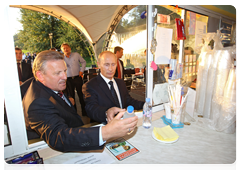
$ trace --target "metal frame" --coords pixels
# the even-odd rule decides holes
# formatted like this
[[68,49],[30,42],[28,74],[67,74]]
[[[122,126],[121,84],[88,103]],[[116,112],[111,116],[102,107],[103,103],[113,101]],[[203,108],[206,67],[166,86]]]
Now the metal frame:
[[124,15],[132,9],[138,5],[124,5],[119,11],[115,17],[110,25],[110,26],[107,32],[106,31],[105,43],[103,47],[102,51],[109,50],[109,46],[108,48],[110,40],[113,33],[116,28],[116,27]]

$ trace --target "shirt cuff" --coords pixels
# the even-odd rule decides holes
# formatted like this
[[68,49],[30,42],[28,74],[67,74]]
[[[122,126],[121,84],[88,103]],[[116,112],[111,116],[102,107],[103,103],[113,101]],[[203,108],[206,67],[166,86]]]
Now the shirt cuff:
[[101,146],[107,142],[105,141],[103,141],[102,134],[102,126],[100,126],[99,131],[99,146]]

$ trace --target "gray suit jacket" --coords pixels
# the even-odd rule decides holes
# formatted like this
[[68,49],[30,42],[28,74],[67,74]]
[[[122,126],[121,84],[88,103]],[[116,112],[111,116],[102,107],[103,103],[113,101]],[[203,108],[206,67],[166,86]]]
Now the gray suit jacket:
[[62,99],[50,89],[34,79],[33,79],[27,90],[22,102],[23,104],[26,127],[28,132],[37,134],[52,148],[62,152],[71,151],[83,151],[101,149],[104,147],[99,145],[99,127],[89,128],[80,128],[83,124],[81,118],[77,113],[75,109],[72,105],[70,106]]

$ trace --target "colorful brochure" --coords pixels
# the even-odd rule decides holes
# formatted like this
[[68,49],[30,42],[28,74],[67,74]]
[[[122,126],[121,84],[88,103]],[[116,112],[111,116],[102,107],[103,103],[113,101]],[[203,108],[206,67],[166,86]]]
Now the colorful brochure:
[[135,147],[129,143],[129,142],[122,138],[118,138],[120,139],[117,139],[106,144],[106,148],[120,161],[128,157],[130,157],[130,156],[139,152],[139,150]]

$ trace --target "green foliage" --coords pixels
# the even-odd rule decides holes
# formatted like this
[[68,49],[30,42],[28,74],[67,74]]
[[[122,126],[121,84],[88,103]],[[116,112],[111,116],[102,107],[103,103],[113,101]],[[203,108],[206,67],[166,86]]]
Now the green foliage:
[[21,25],[22,23],[23,29],[18,33],[19,40],[16,42],[24,44],[22,48],[28,50],[32,52],[39,52],[44,50],[48,50],[50,48],[50,44],[49,33],[55,33],[54,25],[58,25],[56,19],[48,15],[37,12],[31,11],[32,10],[20,9],[22,17],[20,20]]
[[22,49],[24,45],[24,44],[19,41],[18,34],[15,34],[13,38],[14,38],[15,46]]
[[71,46],[72,52],[77,52],[82,55],[85,59],[85,61],[87,57],[93,64],[95,61],[94,55],[92,48],[87,41],[83,35],[81,35],[80,31],[74,28],[74,27],[67,23],[52,16],[46,14],[25,9],[21,9],[21,19],[19,20],[23,27],[23,29],[18,34],[14,36],[15,46],[17,46],[32,53],[35,52],[37,53],[51,48],[50,41],[49,33],[53,33],[52,46],[59,50],[62,43],[67,43]]
[[[146,10],[146,6],[144,5],[139,5],[128,12],[127,15],[129,17],[123,17],[119,23],[116,29],[117,34],[118,33],[122,33],[132,31],[136,31],[136,29],[140,29],[142,30],[146,29],[146,18],[142,19],[141,18],[141,13]],[[138,27],[141,26],[143,27]]]
[[[116,28],[115,32],[116,31],[118,33],[122,33],[134,31],[141,30],[145,30],[146,28],[146,18],[142,19],[141,18],[141,14],[142,12],[147,10],[145,5],[139,5],[131,10],[125,15],[128,17],[123,17]],[[170,10],[165,7],[157,5],[155,5],[155,9],[156,7],[158,13],[167,15],[171,14],[170,16],[171,20],[174,20],[176,18],[181,18],[178,14],[174,13],[171,12],[174,12]],[[157,14],[155,18],[154,19],[155,24],[157,21]]]

